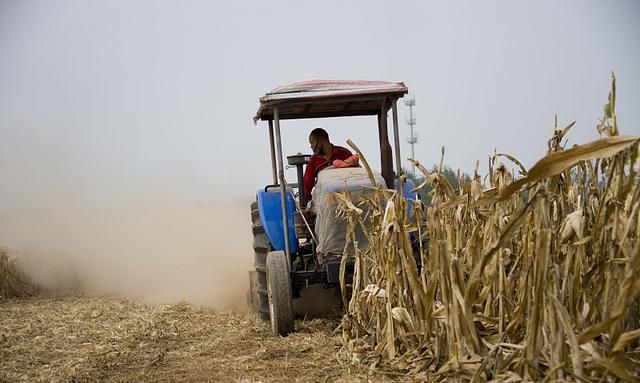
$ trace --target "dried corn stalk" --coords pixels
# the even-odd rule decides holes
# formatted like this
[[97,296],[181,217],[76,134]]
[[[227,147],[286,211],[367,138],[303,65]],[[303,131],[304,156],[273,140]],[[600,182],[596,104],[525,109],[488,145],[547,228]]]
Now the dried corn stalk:
[[[572,126],[554,130],[547,155],[527,172],[515,158],[501,153],[491,157],[487,185],[483,185],[479,173],[460,190],[454,190],[438,172],[430,173],[417,163],[427,179],[420,187],[433,184],[431,206],[414,203],[409,217],[409,202],[393,191],[378,189],[376,197],[366,201],[371,225],[365,226],[356,206],[342,203],[340,211],[354,228],[360,224],[369,239],[369,247],[356,255],[352,292],[343,321],[343,354],[355,362],[382,368],[394,368],[422,375],[430,381],[459,380],[481,381],[498,380],[580,380],[627,381],[640,379],[640,313],[639,308],[640,276],[640,185],[637,170],[639,137],[619,136],[615,115],[615,77],[608,106],[598,129],[610,136],[566,150],[560,143]],[[523,177],[517,180],[504,166],[496,161],[503,156],[517,164]]]
[[0,299],[32,295],[36,292],[36,288],[26,277],[19,266],[19,258],[15,255],[10,255],[8,249],[0,247]]

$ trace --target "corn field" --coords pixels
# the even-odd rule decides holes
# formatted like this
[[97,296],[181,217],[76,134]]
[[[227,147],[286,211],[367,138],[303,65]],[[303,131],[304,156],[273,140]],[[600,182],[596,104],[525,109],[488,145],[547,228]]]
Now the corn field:
[[19,257],[15,254],[11,254],[8,249],[0,246],[0,302],[4,299],[15,297],[28,296],[33,295],[38,292],[37,287],[32,283],[29,280],[22,270],[21,270]]
[[[377,187],[375,197],[353,202],[343,193],[340,213],[349,221],[350,231],[364,230],[370,246],[356,254],[354,276],[349,297],[343,282],[343,297],[347,309],[342,324],[343,345],[339,354],[353,363],[418,375],[429,381],[635,381],[640,380],[640,273],[638,145],[640,137],[619,135],[615,111],[615,76],[604,114],[597,128],[602,137],[596,141],[567,148],[561,143],[574,124],[555,130],[548,144],[548,154],[527,171],[512,155],[497,153],[490,157],[488,173],[484,179],[476,169],[474,178],[455,191],[438,171],[430,172],[415,161],[426,180],[417,188],[433,185],[431,205],[404,199],[400,193]],[[507,161],[519,170],[517,174],[499,161]],[[367,205],[368,216],[361,215],[363,205]]]

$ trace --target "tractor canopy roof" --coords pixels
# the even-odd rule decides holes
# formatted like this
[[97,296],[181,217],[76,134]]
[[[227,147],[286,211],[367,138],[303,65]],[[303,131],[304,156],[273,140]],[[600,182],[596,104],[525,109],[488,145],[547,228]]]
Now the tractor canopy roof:
[[404,96],[408,91],[406,86],[401,82],[350,80],[319,80],[315,79],[295,82],[291,84],[278,87],[259,99],[260,106],[254,118],[254,124],[259,120],[273,120],[274,108],[278,109],[279,119],[291,119],[370,115],[376,115],[382,112],[386,113],[391,106],[386,100],[394,101]]

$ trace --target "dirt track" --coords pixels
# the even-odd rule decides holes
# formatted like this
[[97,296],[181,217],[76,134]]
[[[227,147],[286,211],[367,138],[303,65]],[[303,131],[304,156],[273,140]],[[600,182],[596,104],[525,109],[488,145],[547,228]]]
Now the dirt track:
[[74,382],[95,381],[209,381],[232,382],[329,382],[390,381],[389,377],[342,363],[335,357],[340,345],[340,333],[333,330],[339,325],[339,319],[296,320],[296,333],[286,338],[273,337],[267,324],[250,315],[196,308],[184,303],[173,305],[145,305],[135,301],[119,298],[73,296],[69,297],[39,297],[0,301],[0,381],[70,381]]

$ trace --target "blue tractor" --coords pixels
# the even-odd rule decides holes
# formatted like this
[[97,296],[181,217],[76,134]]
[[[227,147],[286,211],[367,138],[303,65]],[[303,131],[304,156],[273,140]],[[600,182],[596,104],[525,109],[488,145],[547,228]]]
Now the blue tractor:
[[[287,183],[284,173],[285,168],[281,140],[281,120],[376,115],[380,148],[381,171],[375,173],[379,184],[394,189],[402,171],[400,156],[397,108],[396,103],[409,91],[402,82],[364,81],[309,80],[279,87],[262,97],[254,122],[267,121],[272,165],[272,183],[257,191],[251,210],[255,270],[250,273],[251,285],[249,295],[249,303],[261,319],[270,320],[274,335],[284,336],[294,331],[294,317],[292,300],[301,296],[308,285],[321,284],[326,288],[339,287],[341,255],[344,249],[346,224],[337,216],[330,195],[348,188],[351,194],[366,189],[361,187],[372,184],[362,168],[334,169],[330,167],[318,173],[312,199],[317,216],[307,216],[303,179],[304,166],[310,162],[311,155],[299,154],[286,157],[288,165],[297,168],[297,183]],[[392,110],[394,148],[389,144],[388,113]],[[409,192],[414,187],[410,180],[403,189],[407,198],[417,198]],[[353,272],[353,263],[347,263],[345,273],[348,285]]]

